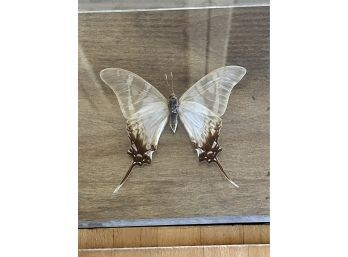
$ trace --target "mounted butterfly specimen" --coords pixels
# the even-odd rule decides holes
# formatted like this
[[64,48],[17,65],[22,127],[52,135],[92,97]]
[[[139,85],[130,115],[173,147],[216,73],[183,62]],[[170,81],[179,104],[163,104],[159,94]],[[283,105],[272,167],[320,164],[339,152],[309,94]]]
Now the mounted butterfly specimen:
[[123,115],[127,120],[127,132],[131,143],[128,153],[133,159],[131,164],[126,174],[119,185],[114,192],[115,193],[121,188],[128,178],[135,166],[140,166],[151,163],[153,152],[157,150],[159,139],[162,132],[168,121],[171,129],[175,134],[179,118],[183,124],[194,147],[198,155],[199,161],[213,162],[217,164],[224,177],[237,188],[239,186],[228,177],[217,156],[222,150],[218,142],[222,124],[221,116],[225,113],[231,91],[236,84],[242,79],[246,72],[245,68],[238,66],[226,66],[215,70],[202,78],[191,87],[178,99],[174,92],[166,99],[156,88],[139,76],[129,71],[118,68],[108,68],[101,71],[100,74],[101,79],[111,88],[116,95]]

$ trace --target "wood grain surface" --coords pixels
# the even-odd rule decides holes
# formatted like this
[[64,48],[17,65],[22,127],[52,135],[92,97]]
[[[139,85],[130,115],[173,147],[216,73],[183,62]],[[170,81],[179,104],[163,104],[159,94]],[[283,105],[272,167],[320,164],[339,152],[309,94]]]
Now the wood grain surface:
[[266,257],[270,256],[270,252],[269,245],[227,245],[225,246],[201,246],[167,247],[141,248],[108,249],[85,249],[79,250],[79,256],[82,257],[129,257],[133,256],[142,257],[183,257],[181,256],[190,257]]
[[[233,8],[214,10],[168,11],[121,13],[101,13],[79,14],[79,221],[100,221],[214,216],[253,215],[269,215],[269,6],[256,8]],[[170,95],[163,81],[163,73],[173,71],[175,92],[179,96],[189,87],[208,72],[223,65],[241,65],[248,70],[247,74],[233,91],[226,112],[223,116],[223,126],[220,141],[223,151],[220,155],[221,164],[230,172],[231,178],[239,184],[240,188],[236,189],[223,178],[214,164],[199,163],[182,124],[179,124],[177,133],[173,135],[167,125],[160,139],[158,151],[154,155],[152,164],[144,167],[136,167],[128,181],[114,198],[112,192],[123,177],[131,161],[127,153],[129,142],[125,128],[125,120],[122,115],[115,95],[99,78],[99,71],[108,67],[119,67],[135,72],[153,85],[166,96]]]
[[214,245],[227,245],[250,244],[269,244],[270,240],[269,225],[223,225],[209,226],[204,226],[152,227],[124,228],[111,228],[79,229],[79,249],[121,248],[148,247],[185,246]]

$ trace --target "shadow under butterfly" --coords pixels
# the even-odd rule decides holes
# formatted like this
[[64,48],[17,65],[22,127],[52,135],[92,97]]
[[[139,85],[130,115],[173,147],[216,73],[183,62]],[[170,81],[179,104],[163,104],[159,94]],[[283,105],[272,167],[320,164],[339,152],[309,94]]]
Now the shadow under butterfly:
[[213,162],[217,164],[224,177],[232,184],[238,188],[239,186],[229,178],[222,166],[217,156],[222,150],[218,142],[222,124],[221,116],[225,113],[227,106],[230,94],[233,88],[243,77],[246,73],[246,69],[239,66],[225,66],[211,72],[202,78],[191,87],[178,99],[173,92],[167,100],[156,88],[139,76],[129,71],[118,68],[108,68],[101,71],[100,74],[101,79],[111,88],[116,95],[123,115],[127,120],[127,131],[131,144],[128,153],[133,159],[131,164],[126,174],[119,185],[115,188],[114,195],[123,186],[135,166],[140,166],[151,163],[153,152],[157,150],[158,142],[161,134],[168,121],[173,133],[175,133],[179,117],[184,126],[195,149],[198,155],[199,161]]

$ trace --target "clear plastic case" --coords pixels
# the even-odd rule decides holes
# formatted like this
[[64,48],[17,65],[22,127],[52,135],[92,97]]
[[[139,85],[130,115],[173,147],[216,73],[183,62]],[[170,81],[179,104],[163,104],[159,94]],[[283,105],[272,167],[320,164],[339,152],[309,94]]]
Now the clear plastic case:
[[[107,227],[186,224],[251,223],[269,222],[269,75],[269,1],[140,1],[89,1],[79,0],[79,227]],[[190,87],[205,75],[219,67],[237,65],[247,68],[247,73],[232,91],[226,111],[221,118],[223,122],[219,143],[223,150],[218,156],[228,175],[240,186],[236,188],[223,178],[216,165],[199,161],[183,125],[180,120],[175,134],[166,126],[161,136],[151,164],[135,168],[127,182],[115,196],[111,195],[128,169],[131,159],[127,153],[130,144],[126,129],[126,120],[123,116],[114,92],[100,79],[99,72],[106,68],[122,68],[133,72],[146,80],[167,98],[170,94],[163,76],[172,72],[175,93],[179,97]]]

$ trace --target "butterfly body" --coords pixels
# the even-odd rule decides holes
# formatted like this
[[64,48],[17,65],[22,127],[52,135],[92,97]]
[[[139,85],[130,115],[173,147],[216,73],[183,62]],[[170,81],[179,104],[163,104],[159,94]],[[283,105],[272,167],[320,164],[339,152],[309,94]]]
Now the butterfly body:
[[169,124],[174,134],[176,131],[176,130],[178,122],[178,112],[179,104],[178,99],[173,92],[169,97],[168,102],[168,106],[170,114],[169,120]]
[[234,86],[242,79],[246,72],[245,68],[238,66],[225,66],[211,72],[198,81],[186,91],[179,99],[172,93],[168,100],[152,85],[136,74],[126,70],[118,68],[109,68],[105,69],[100,72],[101,79],[113,90],[117,97],[123,115],[127,120],[127,131],[131,144],[128,153],[133,159],[129,169],[120,184],[113,193],[115,193],[121,188],[129,176],[134,166],[140,166],[151,163],[153,153],[157,148],[160,136],[165,126],[168,122],[173,132],[176,132],[179,117],[187,132],[191,142],[197,153],[199,161],[213,162],[217,164],[224,177],[238,189],[238,185],[233,182],[228,176],[224,170],[217,156],[222,150],[218,142],[222,125],[222,121],[221,116],[225,113],[227,106],[230,94]]

